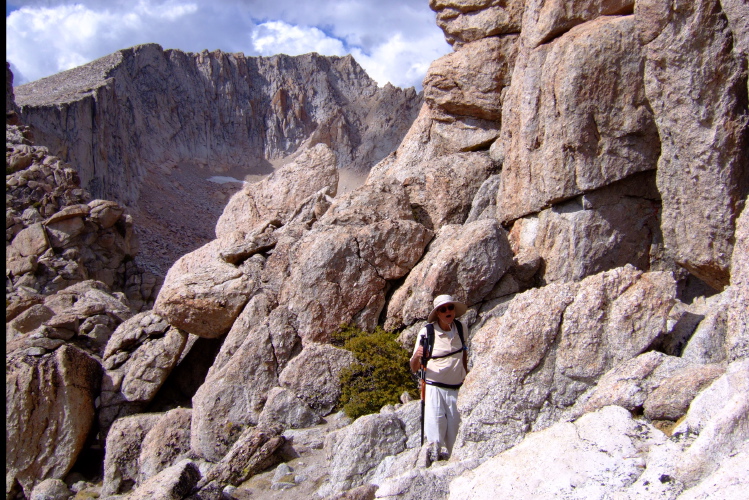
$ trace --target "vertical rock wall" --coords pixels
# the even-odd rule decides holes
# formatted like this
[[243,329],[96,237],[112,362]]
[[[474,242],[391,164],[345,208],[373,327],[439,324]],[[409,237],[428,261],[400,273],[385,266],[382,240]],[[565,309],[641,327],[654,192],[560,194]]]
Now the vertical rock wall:
[[314,54],[300,56],[246,57],[242,54],[216,52],[186,53],[150,44],[119,51],[91,63],[17,88],[15,94],[25,122],[34,127],[39,139],[63,159],[78,166],[82,184],[97,196],[133,205],[149,168],[191,162],[218,174],[236,167],[248,174],[268,174],[271,161],[285,157],[302,146],[324,143],[334,149],[340,167],[364,172],[395,148],[414,118],[421,98],[412,89],[402,90],[388,85],[380,89],[351,57],[325,57]]

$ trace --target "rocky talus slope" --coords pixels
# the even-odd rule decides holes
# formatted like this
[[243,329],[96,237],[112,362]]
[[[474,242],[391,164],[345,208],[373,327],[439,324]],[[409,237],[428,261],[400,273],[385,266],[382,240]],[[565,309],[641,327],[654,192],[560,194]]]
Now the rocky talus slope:
[[150,44],[119,51],[83,66],[18,87],[15,96],[23,122],[34,129],[35,137],[57,156],[76,167],[83,186],[95,196],[124,204],[139,222],[136,227],[143,242],[142,257],[164,275],[178,257],[214,239],[213,229],[229,196],[238,190],[240,184],[217,184],[206,180],[218,176],[251,181],[266,176],[295,153],[320,143],[332,148],[339,167],[360,176],[397,147],[417,114],[422,98],[412,89],[404,90],[388,85],[380,89],[351,57],[324,57],[319,55],[255,57],[219,52],[187,53]]
[[[424,105],[399,147],[377,164],[359,189],[339,193],[336,152],[323,142],[306,149],[266,178],[233,194],[218,221],[214,240],[181,257],[169,270],[152,309],[126,318],[110,336],[100,358],[67,368],[76,351],[66,340],[37,359],[22,349],[6,359],[8,422],[7,494],[97,494],[102,498],[287,498],[291,496],[332,499],[659,498],[667,499],[744,498],[749,487],[749,164],[749,89],[747,69],[749,6],[740,0],[429,1],[454,51],[433,63],[424,81]],[[419,440],[419,402],[405,400],[351,422],[334,411],[341,390],[337,375],[354,361],[350,353],[330,344],[331,334],[344,323],[396,330],[408,350],[439,293],[450,293],[468,304],[470,372],[457,399],[462,423],[451,458],[433,463]],[[55,435],[27,430],[20,423],[38,392],[33,421],[45,419],[51,429],[67,429],[73,413],[104,449],[101,477],[70,474],[73,461],[90,443],[54,447]],[[68,376],[56,391],[35,391],[36,384],[17,383],[34,366],[39,377]]]

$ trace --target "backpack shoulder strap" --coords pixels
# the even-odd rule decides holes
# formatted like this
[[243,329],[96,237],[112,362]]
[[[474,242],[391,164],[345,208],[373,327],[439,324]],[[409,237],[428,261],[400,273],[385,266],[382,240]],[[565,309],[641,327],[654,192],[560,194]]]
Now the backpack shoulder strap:
[[462,346],[465,347],[465,343],[463,331],[463,326],[461,322],[456,319],[453,321],[455,322],[458,334],[461,341]]
[[428,352],[428,357],[431,358],[433,350],[434,344],[435,333],[434,329],[434,325],[431,323],[426,323],[427,338]]

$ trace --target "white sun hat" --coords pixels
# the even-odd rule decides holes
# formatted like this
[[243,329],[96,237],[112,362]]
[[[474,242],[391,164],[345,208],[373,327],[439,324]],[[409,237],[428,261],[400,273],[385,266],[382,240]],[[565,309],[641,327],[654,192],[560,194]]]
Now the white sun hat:
[[433,301],[433,309],[428,317],[428,322],[434,322],[437,317],[437,312],[439,308],[445,305],[449,304],[453,304],[455,307],[455,318],[457,318],[464,314],[467,310],[467,306],[464,303],[454,300],[451,295],[438,295]]

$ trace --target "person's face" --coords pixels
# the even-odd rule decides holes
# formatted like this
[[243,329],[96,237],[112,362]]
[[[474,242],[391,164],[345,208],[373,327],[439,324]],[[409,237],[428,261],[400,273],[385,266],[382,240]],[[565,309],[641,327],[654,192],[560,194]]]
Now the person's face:
[[455,308],[454,304],[446,304],[439,307],[437,311],[438,318],[442,324],[448,325],[452,322],[455,316]]

